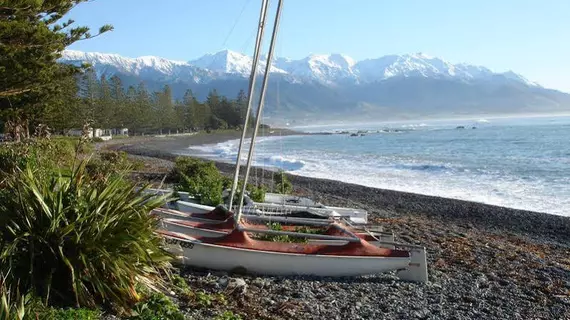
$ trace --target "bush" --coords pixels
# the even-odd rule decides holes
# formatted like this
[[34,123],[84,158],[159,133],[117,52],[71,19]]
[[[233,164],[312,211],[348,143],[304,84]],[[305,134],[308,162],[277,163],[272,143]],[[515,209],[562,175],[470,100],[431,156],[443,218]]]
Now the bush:
[[[265,200],[266,188],[263,186],[258,187],[251,184],[248,184],[246,188],[246,194],[255,202],[262,202]],[[238,184],[232,205],[237,205],[240,197],[243,184],[243,181],[238,181]],[[227,183],[224,184],[224,189],[231,188],[232,181],[228,179]],[[229,199],[224,199],[225,202],[229,201]]]
[[168,270],[170,257],[162,248],[162,239],[154,233],[158,219],[148,214],[152,209],[162,205],[166,199],[143,193],[144,188],[137,191],[136,186],[125,181],[122,175],[106,176],[106,183],[94,183],[87,173],[83,163],[72,171],[69,178],[49,176],[39,173],[29,164],[24,171],[7,181],[8,187],[0,191],[0,273],[7,275],[6,282],[10,287],[18,288],[20,292],[30,292],[50,305],[67,306],[71,305],[92,307],[102,303],[124,309],[140,298],[134,286],[160,287],[164,284],[158,274]]
[[133,309],[134,315],[127,319],[132,320],[184,320],[184,316],[178,308],[178,306],[172,302],[173,301],[161,293],[154,293],[146,299],[136,304]]
[[255,202],[264,202],[265,200],[265,198],[266,190],[264,186],[259,187],[253,186],[251,186],[249,190],[250,194],[250,198]]
[[[288,235],[282,235],[264,234],[260,234],[256,236],[256,238],[263,241],[279,242],[292,243],[308,243],[308,238],[290,236]],[[269,222],[267,225],[270,230],[279,231],[283,231],[282,225],[276,222],[274,223]],[[302,229],[296,232],[303,232]]]
[[106,176],[110,176],[117,173],[133,169],[136,165],[136,167],[144,166],[144,163],[137,162],[133,162],[129,161],[125,152],[119,151],[105,151],[92,158],[86,166],[86,169],[91,176],[96,179],[100,180]]
[[45,311],[38,313],[38,319],[47,320],[97,320],[101,318],[101,312],[97,310],[91,310],[82,308],[78,309],[60,309],[50,308]]
[[274,176],[274,182],[275,192],[282,194],[288,194],[292,192],[293,188],[292,183],[291,183],[283,170],[279,170],[278,172],[274,173],[273,178]]
[[203,161],[186,157],[180,157],[176,159],[174,175],[178,180],[177,190],[189,192],[189,195],[194,197],[199,200],[201,204],[217,206],[223,202],[222,193],[224,186],[227,182],[227,178],[223,177],[216,167],[214,163],[210,161]]
[[57,168],[71,166],[75,157],[75,151],[74,146],[69,140],[58,140],[37,139],[33,140],[29,140],[18,143],[13,143],[0,145],[0,171],[3,177],[12,174],[24,168],[29,164],[35,168],[44,172],[52,172]]

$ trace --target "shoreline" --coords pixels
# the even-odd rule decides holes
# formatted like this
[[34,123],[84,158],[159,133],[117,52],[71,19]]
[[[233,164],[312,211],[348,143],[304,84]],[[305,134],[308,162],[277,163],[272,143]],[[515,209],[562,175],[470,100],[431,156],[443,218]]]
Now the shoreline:
[[[238,277],[247,286],[247,292],[233,296],[225,307],[248,318],[263,319],[362,319],[379,318],[402,319],[537,319],[570,319],[570,217],[507,208],[465,201],[367,187],[330,180],[288,175],[293,185],[294,193],[307,196],[327,205],[356,207],[368,210],[371,223],[380,224],[395,234],[395,241],[426,246],[429,282],[425,284],[402,282],[389,273],[364,277],[335,279],[311,277],[238,276],[217,271],[181,267],[181,274],[193,288],[213,294],[222,292],[219,283]],[[166,143],[162,137],[156,141],[125,140],[106,147],[127,152],[130,156],[149,164],[148,171],[137,178],[160,183],[166,178],[176,156],[169,147],[190,142],[204,144],[201,138],[183,139],[177,142]],[[271,172],[252,169],[251,182],[271,183]],[[223,309],[185,310],[194,318],[211,318]],[[226,175],[233,175],[234,164],[215,162],[219,170]],[[219,136],[206,138],[215,144]]]
[[[549,236],[555,239],[562,237],[570,243],[570,217],[548,213],[512,208],[472,201],[372,187],[335,180],[309,177],[287,173],[297,193],[309,196],[313,193],[318,193],[320,199],[315,200],[332,205],[349,205],[338,201],[338,197],[351,200],[345,202],[354,204],[373,212],[378,211],[379,216],[420,213],[430,217],[457,220],[468,219],[480,226],[484,226],[490,229],[510,229],[515,226],[513,231],[533,235],[537,234],[541,237]],[[192,146],[220,143],[240,138],[241,131],[231,132],[224,132],[218,133],[203,133],[191,136],[158,138],[150,137],[141,140],[137,138],[121,140],[107,146],[113,149],[120,150],[132,155],[143,156],[172,161],[179,156],[186,156],[215,162],[219,170],[224,174],[231,176],[235,169],[235,164],[213,159],[208,159],[190,154],[178,154],[176,150],[182,150]],[[258,167],[252,167],[252,174],[248,180],[254,183],[271,181],[272,171]],[[299,135],[305,133],[288,130],[280,135]],[[367,203],[372,197],[377,208],[373,208]],[[267,134],[259,136],[279,136],[279,134]],[[518,220],[513,224],[512,219]],[[339,184],[344,187],[338,189]],[[243,172],[239,175],[243,178]],[[263,177],[259,176],[262,171]]]

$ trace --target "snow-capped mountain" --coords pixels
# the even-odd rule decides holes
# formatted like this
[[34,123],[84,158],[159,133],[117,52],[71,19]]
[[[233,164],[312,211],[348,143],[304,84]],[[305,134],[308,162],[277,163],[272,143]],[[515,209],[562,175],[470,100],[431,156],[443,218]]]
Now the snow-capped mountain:
[[[453,64],[437,57],[432,57],[421,53],[413,54],[384,56],[379,58],[357,61],[345,55],[339,54],[322,55],[312,54],[305,58],[297,60],[285,58],[275,58],[270,72],[285,75],[289,81],[297,83],[313,81],[326,85],[344,84],[349,83],[357,84],[375,82],[395,77],[414,77],[454,79],[464,81],[484,80],[494,76],[500,76],[532,86],[538,86],[522,76],[511,71],[504,73],[495,73],[484,67],[465,64]],[[200,83],[237,76],[249,78],[252,62],[252,57],[234,51],[226,50],[211,54],[207,54],[197,59],[186,62],[170,60],[158,57],[148,56],[136,58],[126,58],[115,54],[89,53],[71,50],[65,50],[61,60],[69,62],[86,62],[92,65],[99,73],[109,73],[118,72],[138,76],[149,77],[160,76],[179,81],[188,81]],[[262,59],[258,72],[263,72],[266,61]]]
[[356,63],[353,59],[347,56],[339,54],[323,55],[313,54],[303,59],[295,60],[284,58],[279,58],[275,59],[274,64],[279,68],[286,71],[289,75],[300,80],[310,80],[319,82],[325,84],[334,84],[340,82],[358,82],[359,78],[357,73],[355,73],[354,67]]
[[[414,54],[392,55],[358,61],[341,54],[312,54],[303,59],[275,58],[272,64],[272,72],[266,96],[266,115],[291,119],[365,119],[385,119],[402,117],[467,115],[566,112],[570,112],[570,95],[559,91],[546,89],[512,71],[498,73],[484,67],[462,63],[456,64],[421,53]],[[87,63],[92,65],[98,76],[119,76],[126,87],[144,82],[149,91],[159,91],[166,85],[171,86],[174,98],[181,99],[190,88],[198,99],[204,100],[209,92],[214,89],[224,96],[233,97],[241,90],[247,90],[252,58],[246,55],[228,50],[203,56],[191,61],[174,61],[158,57],[126,58],[115,54],[89,53],[68,50],[63,52],[60,62],[76,64]],[[263,56],[257,73],[263,73],[267,60]]]
[[397,76],[410,77],[417,76],[431,78],[453,78],[466,81],[480,79],[493,75],[492,71],[484,67],[464,64],[453,64],[442,59],[426,55],[422,53],[417,54],[395,55],[390,55],[375,59],[364,60],[356,64],[356,68],[362,80],[366,82],[373,81],[378,81]]
[[[251,67],[253,62],[253,58],[243,54],[229,50],[225,50],[214,54],[207,54],[197,59],[187,62],[191,65],[216,72],[223,74],[231,74],[240,75],[245,77],[249,77],[251,72]],[[266,62],[260,60],[258,72],[262,73],[266,66]],[[271,72],[276,73],[286,73],[286,72],[272,65],[271,68]]]
[[88,63],[94,68],[98,75],[106,74],[108,75],[121,74],[135,76],[147,79],[155,78],[172,80],[191,81],[195,83],[200,83],[210,81],[213,76],[211,71],[197,67],[182,61],[175,61],[153,56],[146,56],[135,58],[128,58],[115,54],[111,54],[91,52],[84,52],[72,50],[65,50],[62,55],[60,61],[77,64]]

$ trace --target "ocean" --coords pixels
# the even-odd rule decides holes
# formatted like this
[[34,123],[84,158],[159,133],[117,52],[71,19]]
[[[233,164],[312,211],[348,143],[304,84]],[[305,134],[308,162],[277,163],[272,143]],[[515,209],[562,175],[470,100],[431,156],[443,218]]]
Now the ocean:
[[[381,123],[341,124],[297,127],[292,129],[308,132],[327,132],[331,135],[307,135],[262,137],[257,140],[254,165],[272,169],[282,169],[292,174],[336,180],[373,187],[472,201],[520,209],[570,216],[570,117],[535,117],[531,118],[511,118],[415,121]],[[220,161],[235,162],[239,140],[232,140],[216,144],[190,147],[188,153]],[[358,131],[364,134],[353,136]]]

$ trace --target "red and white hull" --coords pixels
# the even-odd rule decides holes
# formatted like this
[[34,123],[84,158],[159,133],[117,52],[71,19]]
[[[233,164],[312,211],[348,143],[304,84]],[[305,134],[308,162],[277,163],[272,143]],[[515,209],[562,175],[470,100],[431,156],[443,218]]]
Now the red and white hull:
[[302,275],[331,276],[330,277],[367,275],[408,268],[410,261],[409,252],[376,248],[371,250],[369,243],[352,243],[341,246],[328,246],[274,243],[248,239],[246,235],[239,235],[239,230],[220,239],[196,238],[177,233],[162,231],[161,233],[167,241],[170,252],[179,256],[185,264],[210,269],[230,271],[238,269],[257,274],[285,276]]

